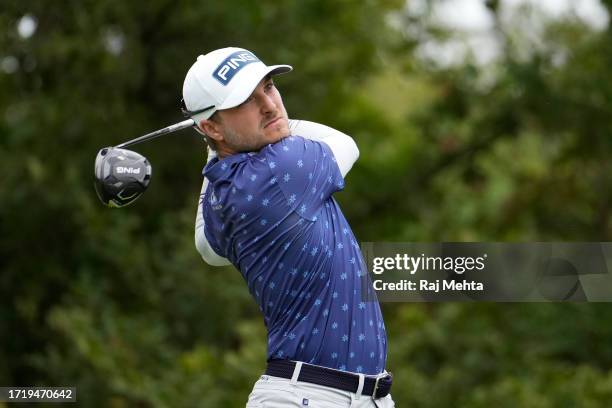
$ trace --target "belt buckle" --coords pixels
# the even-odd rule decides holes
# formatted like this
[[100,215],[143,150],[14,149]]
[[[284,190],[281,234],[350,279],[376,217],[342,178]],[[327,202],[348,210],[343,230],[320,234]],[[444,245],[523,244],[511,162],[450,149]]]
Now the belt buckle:
[[[385,372],[383,376],[381,376],[377,377],[375,383],[372,397],[377,400],[376,394],[378,390],[379,385],[379,381],[384,379],[385,380],[390,379],[392,382],[393,377],[392,373],[388,372]],[[387,393],[383,396],[381,396],[381,398],[389,394],[388,390]]]

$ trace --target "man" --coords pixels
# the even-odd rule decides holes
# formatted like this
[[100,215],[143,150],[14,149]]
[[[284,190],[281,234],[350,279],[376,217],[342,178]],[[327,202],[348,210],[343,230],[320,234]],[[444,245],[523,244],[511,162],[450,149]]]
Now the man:
[[290,121],[272,77],[293,70],[289,65],[267,66],[249,51],[237,48],[223,48],[199,57],[186,75],[183,91],[185,113],[193,119],[211,147],[196,220],[196,245],[204,260],[215,266],[234,264],[246,281],[250,292],[258,303],[268,330],[268,366],[265,375],[256,383],[246,407],[271,406],[389,407],[394,405],[389,392],[392,377],[385,371],[386,355],[386,334],[378,301],[363,301],[362,291],[372,293],[363,259],[353,233],[332,194],[344,187],[344,178],[358,157],[358,149],[350,137],[326,126],[304,121]]

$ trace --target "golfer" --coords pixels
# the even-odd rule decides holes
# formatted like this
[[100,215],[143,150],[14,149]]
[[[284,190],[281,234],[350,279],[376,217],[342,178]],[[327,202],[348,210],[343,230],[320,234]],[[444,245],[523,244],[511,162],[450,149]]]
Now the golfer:
[[187,73],[183,86],[184,112],[193,119],[211,147],[196,219],[196,247],[206,262],[218,266],[232,264],[240,271],[261,311],[268,331],[267,370],[256,383],[248,399],[247,407],[394,407],[390,392],[391,376],[385,370],[387,346],[385,328],[378,301],[363,301],[362,291],[372,293],[366,267],[356,239],[333,194],[344,187],[344,179],[360,153],[352,138],[331,128],[311,122],[289,120],[280,94],[273,81],[273,76],[293,70],[289,65],[267,66],[251,52],[241,48],[222,48],[200,56]]

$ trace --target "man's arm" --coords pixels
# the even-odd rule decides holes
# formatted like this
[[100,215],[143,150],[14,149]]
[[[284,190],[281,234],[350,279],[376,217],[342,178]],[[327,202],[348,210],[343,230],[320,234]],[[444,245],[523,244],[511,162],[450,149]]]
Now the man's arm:
[[289,125],[292,135],[301,136],[307,139],[323,142],[329,146],[333,153],[343,178],[346,176],[359,156],[359,151],[355,142],[351,137],[337,130],[327,126],[313,122],[302,120],[289,120]]

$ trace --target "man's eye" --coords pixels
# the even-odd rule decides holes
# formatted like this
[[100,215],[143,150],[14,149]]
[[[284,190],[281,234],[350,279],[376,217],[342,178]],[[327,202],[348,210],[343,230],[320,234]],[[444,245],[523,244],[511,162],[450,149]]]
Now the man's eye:
[[268,90],[272,89],[274,87],[274,83],[272,82],[270,82],[266,84],[265,89]]

